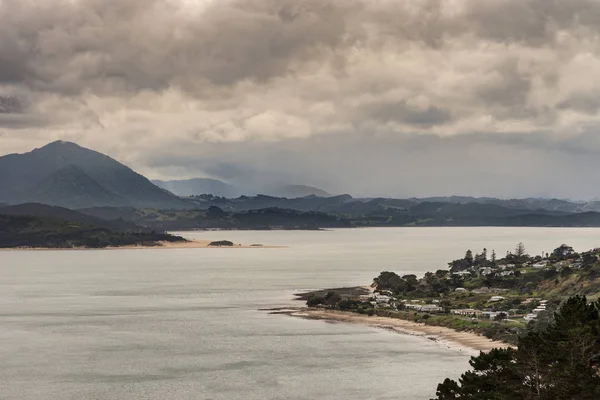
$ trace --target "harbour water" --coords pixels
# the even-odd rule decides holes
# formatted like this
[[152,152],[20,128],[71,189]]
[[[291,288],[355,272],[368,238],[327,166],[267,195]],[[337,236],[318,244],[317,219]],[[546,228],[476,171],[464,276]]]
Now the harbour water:
[[522,241],[531,255],[550,251],[564,242],[581,251],[600,246],[600,229],[482,228],[393,228],[321,231],[213,232],[183,233],[192,238],[286,246],[272,249],[177,249],[70,251],[0,251],[0,399],[205,399],[428,399],[434,396],[437,383],[448,377],[457,378],[468,366],[468,353],[424,339],[368,327],[305,320],[270,314],[259,309],[293,304],[293,293],[310,289],[368,284],[382,270],[417,274],[447,268],[447,261],[464,256],[466,248],[479,253],[484,247],[501,255]]

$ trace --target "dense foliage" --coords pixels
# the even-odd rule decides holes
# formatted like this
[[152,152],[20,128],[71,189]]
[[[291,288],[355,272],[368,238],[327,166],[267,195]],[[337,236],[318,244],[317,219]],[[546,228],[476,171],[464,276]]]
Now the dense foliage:
[[25,216],[0,215],[0,248],[31,247],[56,248],[70,248],[77,247],[100,248],[133,245],[142,245],[151,246],[156,245],[160,241],[177,242],[186,240],[182,238],[164,233],[148,232],[118,232],[92,226],[74,223],[52,218]]
[[598,373],[598,367],[600,359],[600,302],[588,303],[585,296],[574,296],[565,301],[555,315],[554,321],[545,329],[530,331],[519,339],[517,348],[495,349],[488,353],[482,353],[477,357],[473,357],[470,362],[472,369],[462,375],[458,382],[447,379],[437,387],[437,400],[504,400],[521,399],[528,400],[579,399],[583,400],[600,398],[600,377]]

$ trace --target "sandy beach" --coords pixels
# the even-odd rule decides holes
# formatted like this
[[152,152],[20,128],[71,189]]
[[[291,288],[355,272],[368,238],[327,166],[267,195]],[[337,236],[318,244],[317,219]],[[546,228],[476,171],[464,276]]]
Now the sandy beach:
[[46,251],[50,250],[61,251],[73,251],[96,250],[108,250],[155,249],[155,250],[162,249],[262,249],[285,248],[282,246],[272,246],[255,244],[249,245],[235,244],[232,246],[208,246],[213,241],[209,240],[191,240],[184,242],[168,242],[162,241],[156,246],[131,245],[115,247],[97,248],[78,247],[70,248],[30,248],[26,247],[12,248],[6,248],[0,249],[0,251]]
[[288,313],[290,316],[308,319],[313,319],[347,323],[363,324],[374,327],[393,330],[399,333],[426,337],[450,348],[455,348],[460,351],[462,351],[461,347],[467,350],[471,350],[471,353],[476,354],[480,351],[488,351],[494,348],[505,347],[510,347],[505,342],[493,341],[483,336],[470,332],[462,332],[453,330],[449,328],[426,325],[400,319],[363,315],[354,313],[330,310],[323,310],[303,309],[299,311]]

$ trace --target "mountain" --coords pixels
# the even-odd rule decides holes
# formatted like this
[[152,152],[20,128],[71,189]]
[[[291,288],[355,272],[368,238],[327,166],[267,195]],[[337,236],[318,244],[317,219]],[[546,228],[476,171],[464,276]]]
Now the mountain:
[[329,197],[332,195],[327,192],[321,189],[315,187],[304,185],[283,185],[281,186],[276,186],[270,187],[265,189],[265,194],[271,196],[277,197],[294,198],[298,198],[310,196],[325,197]]
[[193,208],[192,204],[153,184],[147,179],[124,165],[105,155],[70,142],[58,141],[24,154],[12,154],[0,157],[0,202],[13,204],[37,202],[71,208],[96,207],[100,206],[175,209],[184,209]]
[[205,194],[209,194],[220,197],[232,198],[241,196],[241,195],[250,193],[241,188],[228,184],[219,180],[204,178],[193,178],[195,179],[181,180],[173,180],[167,181],[157,180],[153,180],[152,183],[179,196],[192,196]]

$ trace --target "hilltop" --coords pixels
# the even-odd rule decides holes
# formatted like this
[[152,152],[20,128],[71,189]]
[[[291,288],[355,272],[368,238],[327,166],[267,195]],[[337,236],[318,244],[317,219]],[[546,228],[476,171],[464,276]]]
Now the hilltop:
[[10,154],[0,158],[0,202],[9,204],[30,203],[34,202],[71,208],[106,206],[154,207],[167,209],[174,208],[193,208],[191,204],[167,191],[156,186],[147,179],[124,165],[105,155],[70,142],[58,141],[24,154]]

